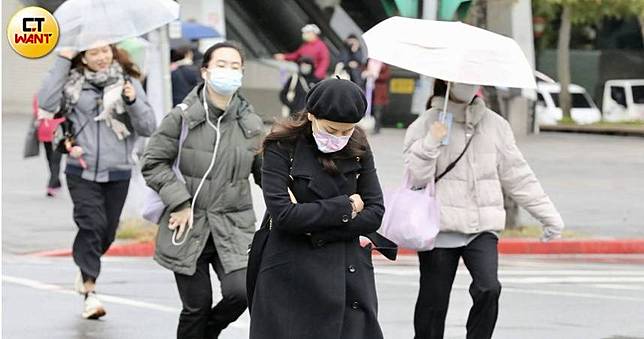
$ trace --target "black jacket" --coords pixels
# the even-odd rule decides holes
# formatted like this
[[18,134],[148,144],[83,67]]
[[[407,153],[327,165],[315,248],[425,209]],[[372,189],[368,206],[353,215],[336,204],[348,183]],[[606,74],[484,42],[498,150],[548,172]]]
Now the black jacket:
[[171,72],[171,78],[173,97],[173,106],[180,104],[187,96],[202,80],[199,73],[199,69],[194,65],[183,65]]
[[[295,146],[281,146],[275,143],[266,146],[262,174],[262,183],[266,204],[273,221],[260,266],[252,307],[250,333],[250,339],[316,339],[364,338],[377,339],[383,337],[377,318],[377,300],[370,248],[360,247],[359,237],[376,231],[380,226],[384,210],[382,193],[371,152],[362,158],[353,158],[337,162],[341,175],[333,176],[323,171],[316,157],[318,151],[313,140],[301,138]],[[361,194],[366,207],[355,219],[351,219],[352,209],[349,196],[355,193]],[[291,188],[298,201],[296,205],[290,201],[287,186]]]

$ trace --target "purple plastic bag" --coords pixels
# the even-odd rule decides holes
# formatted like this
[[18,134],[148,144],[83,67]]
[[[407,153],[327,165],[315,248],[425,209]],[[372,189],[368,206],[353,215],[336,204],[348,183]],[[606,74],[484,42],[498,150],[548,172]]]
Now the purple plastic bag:
[[422,190],[412,190],[408,173],[406,170],[402,186],[384,195],[385,210],[382,225],[379,231],[382,235],[396,243],[399,247],[419,251],[427,251],[434,248],[434,240],[439,231],[440,219],[440,207],[435,195],[435,185],[432,181]]

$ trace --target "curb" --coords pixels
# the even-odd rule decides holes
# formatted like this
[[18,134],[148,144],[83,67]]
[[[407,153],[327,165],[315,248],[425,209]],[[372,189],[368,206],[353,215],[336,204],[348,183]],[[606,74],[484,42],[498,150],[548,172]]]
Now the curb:
[[633,136],[640,137],[644,137],[644,128],[639,127],[619,126],[614,127],[598,126],[572,125],[548,125],[544,126],[540,126],[539,130],[542,132],[552,132],[575,133],[606,135]]
[[[599,239],[577,240],[559,240],[545,243],[532,239],[501,239],[498,248],[500,254],[644,254],[644,239]],[[154,242],[139,243],[117,244],[110,247],[106,254],[108,256],[150,257],[154,255]],[[71,256],[71,250],[55,250],[33,253],[31,255],[49,257],[64,257]],[[399,255],[415,255],[416,251],[405,249],[399,249]]]

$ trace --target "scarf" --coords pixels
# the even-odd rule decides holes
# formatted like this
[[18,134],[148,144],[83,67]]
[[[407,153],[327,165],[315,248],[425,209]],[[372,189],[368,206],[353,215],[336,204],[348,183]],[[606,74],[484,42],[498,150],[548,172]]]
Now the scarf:
[[103,89],[102,110],[97,117],[94,118],[95,121],[104,121],[114,132],[119,140],[127,138],[131,133],[123,122],[119,120],[117,116],[125,113],[125,104],[121,96],[125,81],[124,72],[121,66],[118,62],[113,62],[107,70],[95,72],[85,68],[82,70],[74,69],[71,71],[63,90],[64,102],[64,107],[68,110],[72,107],[77,104],[85,82],[99,88]]

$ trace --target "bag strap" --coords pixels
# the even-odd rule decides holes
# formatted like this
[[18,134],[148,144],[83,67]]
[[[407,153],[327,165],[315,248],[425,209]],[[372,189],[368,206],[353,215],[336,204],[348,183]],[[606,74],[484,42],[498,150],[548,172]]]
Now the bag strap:
[[465,147],[458,157],[451,163],[447,166],[445,170],[438,176],[436,177],[435,182],[436,183],[443,177],[451,171],[456,165],[463,156],[469,147],[470,144],[474,136],[473,134],[468,140]]
[[306,79],[304,77],[300,77],[299,81],[306,93],[307,91],[307,94],[310,90],[309,86]]
[[182,148],[188,134],[188,125],[183,115],[188,107],[188,105],[184,103],[181,103],[176,106],[178,107],[182,110],[181,117],[181,129],[179,138],[178,151],[177,158],[174,166],[178,169],[180,164],[181,154]]

